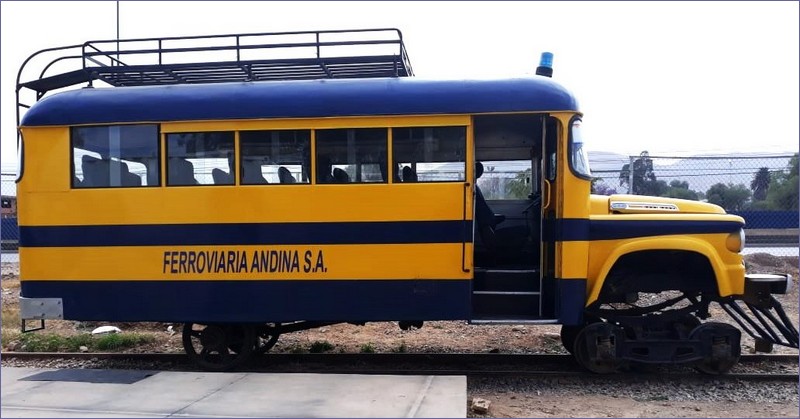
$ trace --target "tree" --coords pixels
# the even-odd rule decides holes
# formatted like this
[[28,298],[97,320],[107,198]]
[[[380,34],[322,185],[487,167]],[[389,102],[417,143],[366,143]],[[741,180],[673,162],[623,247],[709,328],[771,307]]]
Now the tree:
[[669,188],[666,182],[667,181],[659,180],[648,182],[644,182],[640,189],[640,195],[657,196],[665,196]]
[[621,186],[628,186],[633,194],[642,195],[658,195],[658,192],[665,192],[667,185],[662,181],[663,185],[658,184],[653,168],[653,163],[647,151],[643,151],[637,159],[633,161],[633,185],[630,187],[631,168],[630,163],[623,166],[620,172],[619,181]]
[[771,178],[769,170],[767,167],[761,167],[757,173],[755,174],[750,186],[753,192],[753,199],[756,201],[762,201],[766,199],[768,190],[770,186]]
[[693,200],[700,200],[697,192],[689,189],[689,183],[686,181],[672,180],[669,185],[669,187],[666,191],[663,196],[674,198]]
[[507,188],[508,199],[527,199],[529,195],[532,191],[530,183],[531,175],[531,169],[527,169],[524,171],[518,172],[513,180],[509,181]]
[[709,202],[721,206],[727,211],[738,211],[745,208],[751,196],[750,190],[743,184],[734,185],[730,184],[717,183],[711,186],[706,193],[706,197]]
[[601,178],[593,178],[591,184],[591,193],[599,195],[613,195],[618,193],[616,189],[609,186],[605,184],[604,180]]
[[770,208],[777,210],[798,210],[798,154],[795,154],[790,160],[787,166],[788,172],[781,173],[777,173],[772,177],[766,199]]

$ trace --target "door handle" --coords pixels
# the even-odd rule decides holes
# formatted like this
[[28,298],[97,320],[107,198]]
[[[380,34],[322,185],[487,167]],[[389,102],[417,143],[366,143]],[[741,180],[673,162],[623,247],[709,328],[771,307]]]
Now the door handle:
[[548,208],[550,205],[551,197],[550,199],[551,193],[551,186],[550,182],[546,178],[544,181],[544,189],[547,191],[543,193],[543,197],[542,208]]

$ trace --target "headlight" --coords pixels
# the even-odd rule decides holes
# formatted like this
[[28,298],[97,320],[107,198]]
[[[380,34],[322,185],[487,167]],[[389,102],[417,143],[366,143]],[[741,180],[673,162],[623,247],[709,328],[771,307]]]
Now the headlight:
[[744,249],[746,240],[745,239],[745,234],[743,229],[739,229],[738,232],[730,233],[726,240],[726,248],[732,252],[739,253]]

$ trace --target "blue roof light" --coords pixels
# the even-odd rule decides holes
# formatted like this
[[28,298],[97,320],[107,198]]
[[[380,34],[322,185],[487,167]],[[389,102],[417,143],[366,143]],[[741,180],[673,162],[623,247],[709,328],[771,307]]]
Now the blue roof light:
[[542,52],[539,66],[543,67],[552,68],[553,66],[553,53],[549,52]]
[[542,76],[548,77],[552,77],[553,71],[553,53],[549,52],[542,52],[539,65],[536,70],[536,74]]

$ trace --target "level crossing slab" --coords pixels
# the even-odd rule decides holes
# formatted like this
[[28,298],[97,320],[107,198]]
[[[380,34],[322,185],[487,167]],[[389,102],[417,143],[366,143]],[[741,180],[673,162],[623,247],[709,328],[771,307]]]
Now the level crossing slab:
[[81,369],[43,369],[3,367],[0,373],[0,417],[103,417],[107,418],[130,417],[343,417],[355,418],[362,417],[466,417],[466,376],[410,376],[278,373],[224,373]]

